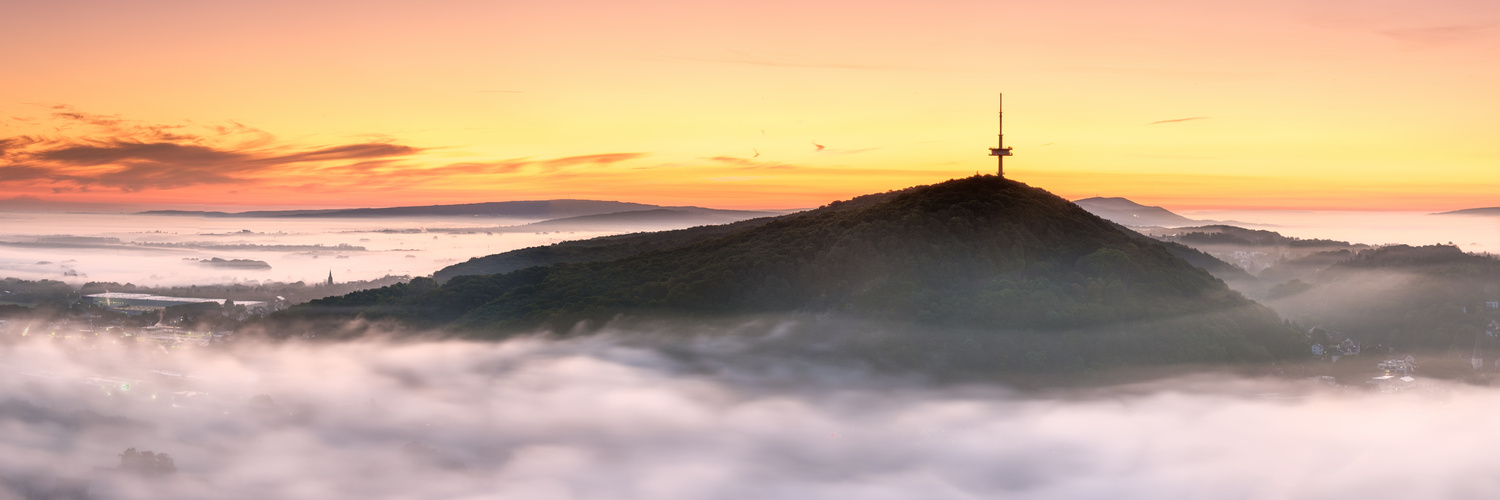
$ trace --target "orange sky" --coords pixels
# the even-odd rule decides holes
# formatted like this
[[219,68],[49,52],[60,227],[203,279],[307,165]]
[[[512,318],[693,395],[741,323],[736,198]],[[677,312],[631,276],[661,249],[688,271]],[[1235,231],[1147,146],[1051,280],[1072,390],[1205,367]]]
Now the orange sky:
[[1489,0],[1437,2],[1359,1],[941,1],[567,2],[24,2],[7,7],[0,26],[0,199],[25,197],[3,206],[79,203],[195,207],[382,206],[557,198],[585,198],[737,208],[791,208],[992,170],[995,92],[1006,92],[1010,176],[1067,197],[1120,196],[1171,208],[1298,208],[1442,210],[1500,205],[1500,2]]

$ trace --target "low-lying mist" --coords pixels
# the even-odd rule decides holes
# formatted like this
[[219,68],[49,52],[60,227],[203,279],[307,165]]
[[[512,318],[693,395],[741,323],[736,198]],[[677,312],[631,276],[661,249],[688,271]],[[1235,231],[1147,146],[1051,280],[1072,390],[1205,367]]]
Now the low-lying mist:
[[[671,349],[655,349],[652,332],[609,332],[573,339],[524,338],[502,342],[426,341],[294,342],[193,350],[150,348],[77,350],[51,340],[14,342],[0,347],[0,474],[15,499],[54,485],[87,480],[91,498],[263,498],[302,499],[437,498],[613,499],[916,498],[1479,498],[1500,495],[1500,482],[1489,473],[1500,460],[1494,449],[1500,430],[1484,423],[1500,410],[1500,395],[1489,389],[1445,385],[1397,395],[1315,388],[1311,383],[1206,374],[1124,385],[1022,392],[997,384],[940,384],[915,376],[751,354],[746,342],[722,336],[678,337]],[[169,454],[176,472],[119,466],[126,449]]]
[[[426,218],[412,217],[338,219],[177,217],[156,215],[28,213],[7,215],[0,227],[0,277],[60,280],[77,286],[90,281],[160,286],[221,284],[235,282],[296,281],[321,282],[331,271],[338,281],[375,279],[388,275],[425,275],[470,258],[522,248],[627,231],[576,231],[566,228],[538,229],[534,232],[498,232],[498,226],[525,224],[534,220],[469,217]],[[215,259],[260,261],[263,266],[245,267],[202,266],[201,261]]]

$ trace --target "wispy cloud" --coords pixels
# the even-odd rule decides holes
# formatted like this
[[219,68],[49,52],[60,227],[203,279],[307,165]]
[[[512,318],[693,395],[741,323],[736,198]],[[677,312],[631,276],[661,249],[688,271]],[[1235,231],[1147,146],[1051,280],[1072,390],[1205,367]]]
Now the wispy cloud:
[[1192,117],[1172,119],[1162,120],[1148,123],[1147,125],[1152,125],[1183,122],[1189,121],[1202,120],[1210,118],[1206,116],[1200,116],[1196,117]]
[[1167,78],[1173,79],[1182,78],[1222,80],[1239,80],[1269,76],[1270,73],[1259,71],[1226,70],[1195,68],[1187,69],[1160,67],[1126,67],[1104,66],[1065,66],[1055,68],[1059,71],[1077,72]]
[[51,106],[50,111],[56,134],[0,138],[0,183],[26,186],[55,193],[85,191],[93,187],[129,192],[224,184],[349,185],[371,186],[442,181],[454,175],[481,175],[556,172],[569,169],[605,166],[646,156],[637,152],[596,154],[547,159],[527,158],[480,162],[436,163],[422,156],[428,149],[401,144],[389,138],[374,136],[346,143],[309,146],[280,141],[270,133],[235,122],[211,125],[161,125],[138,122],[115,116],[83,113],[66,106]]
[[673,59],[697,62],[725,63],[775,68],[879,71],[925,69],[920,68],[829,59],[797,54],[779,54],[770,56],[738,50],[729,50],[719,55],[704,57],[674,58]]
[[728,156],[714,156],[702,158],[716,163],[731,165],[745,169],[791,169],[798,167],[774,161],[762,161],[751,158]]
[[643,157],[646,153],[611,153],[607,154],[601,154],[574,156],[536,162],[545,168],[554,169],[584,165],[607,165]]
[[421,166],[403,161],[374,160],[324,168],[321,172],[341,175],[337,177],[357,180],[361,185],[396,186],[447,179],[477,176],[542,174],[553,177],[572,175],[577,171],[581,176],[588,168],[608,166],[618,163],[645,157],[647,153],[608,153],[547,159],[518,158],[493,161],[462,162],[428,166]]
[[240,150],[218,146],[165,141],[142,142],[129,138],[107,138],[78,143],[62,140],[45,140],[34,143],[33,147],[14,152],[7,151],[5,161],[0,167],[0,178],[11,181],[28,180],[47,181],[85,186],[96,185],[130,191],[177,188],[203,184],[222,184],[242,181],[309,163],[345,162],[379,158],[408,157],[420,151],[416,148],[394,144],[349,144],[305,150]]
[[0,182],[6,182],[30,180],[47,177],[52,171],[43,168],[21,165],[7,165],[5,166],[0,166]]
[[1380,34],[1414,45],[1431,46],[1447,45],[1476,39],[1488,35],[1494,26],[1490,24],[1452,24],[1448,25],[1429,26],[1414,28],[1378,30]]
[[880,148],[861,148],[859,149],[824,149],[820,151],[822,154],[829,155],[844,155],[857,154],[876,150]]

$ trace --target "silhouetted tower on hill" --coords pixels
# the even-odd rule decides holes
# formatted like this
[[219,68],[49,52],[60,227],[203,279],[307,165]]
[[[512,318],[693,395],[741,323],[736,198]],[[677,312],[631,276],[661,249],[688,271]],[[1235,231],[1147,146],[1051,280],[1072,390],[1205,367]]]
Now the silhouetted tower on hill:
[[331,286],[334,284],[333,275],[331,271],[330,269],[326,284],[329,286]]
[[1005,157],[1012,156],[1012,148],[1004,147],[1003,136],[1003,94],[1000,95],[999,110],[998,145],[994,148],[989,148],[989,155],[997,157],[997,175],[1003,178],[1004,174],[1003,166]]

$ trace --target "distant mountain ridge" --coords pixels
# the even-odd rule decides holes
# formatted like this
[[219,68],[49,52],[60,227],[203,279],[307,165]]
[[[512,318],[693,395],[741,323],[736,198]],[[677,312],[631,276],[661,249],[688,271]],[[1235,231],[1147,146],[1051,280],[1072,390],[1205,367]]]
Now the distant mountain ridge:
[[1145,206],[1122,197],[1093,197],[1073,201],[1074,203],[1093,214],[1122,225],[1142,227],[1152,226],[1159,227],[1172,227],[1198,225],[1209,221],[1200,221],[1182,216],[1158,206]]
[[556,200],[505,201],[464,204],[373,208],[265,211],[234,212],[163,210],[139,212],[140,215],[195,216],[208,217],[252,217],[271,218],[284,217],[317,218],[408,217],[437,216],[475,216],[550,219],[667,209],[685,213],[721,215],[731,217],[747,218],[762,216],[765,212],[714,209],[698,207],[673,207],[614,201],[564,199]]
[[1500,207],[1489,207],[1485,208],[1476,208],[1437,213],[1433,215],[1466,215],[1489,216],[1500,216]]

